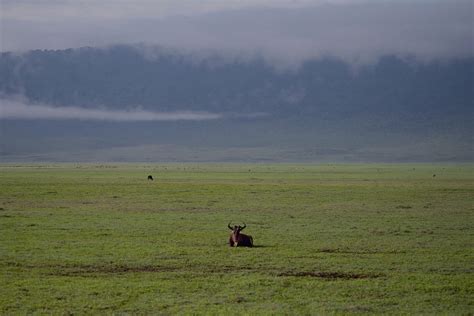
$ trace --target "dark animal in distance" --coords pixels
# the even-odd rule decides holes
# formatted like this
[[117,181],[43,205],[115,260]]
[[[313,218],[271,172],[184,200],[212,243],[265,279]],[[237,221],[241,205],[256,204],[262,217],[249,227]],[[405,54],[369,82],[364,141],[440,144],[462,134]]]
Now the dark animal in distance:
[[232,232],[229,238],[229,243],[230,247],[253,247],[253,240],[252,236],[243,234],[241,232],[246,226],[245,222],[244,225],[245,226],[235,225],[232,227],[229,222],[228,227]]
[[146,179],[151,180],[153,181],[153,179],[152,175],[148,175],[148,178]]

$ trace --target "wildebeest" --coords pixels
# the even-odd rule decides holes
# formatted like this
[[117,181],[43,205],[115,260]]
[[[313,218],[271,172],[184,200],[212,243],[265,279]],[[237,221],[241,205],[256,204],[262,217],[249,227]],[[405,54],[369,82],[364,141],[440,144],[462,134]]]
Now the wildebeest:
[[152,175],[148,175],[148,178],[146,179],[151,180],[153,181],[153,179]]
[[235,225],[231,227],[229,222],[228,227],[232,232],[229,238],[229,245],[232,247],[253,247],[253,240],[252,236],[243,234],[241,232],[246,226],[245,222],[244,225],[245,226]]

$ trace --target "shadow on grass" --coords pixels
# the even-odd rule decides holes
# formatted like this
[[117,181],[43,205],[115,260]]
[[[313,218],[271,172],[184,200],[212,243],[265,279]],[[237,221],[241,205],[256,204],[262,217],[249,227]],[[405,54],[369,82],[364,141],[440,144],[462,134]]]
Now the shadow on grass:
[[272,248],[275,246],[269,245],[253,245],[252,249],[253,248]]
[[254,245],[251,247],[230,247],[229,244],[224,245],[228,248],[235,248],[244,249],[261,248],[273,248],[276,246],[272,245],[268,245],[262,244],[264,245],[260,244]]

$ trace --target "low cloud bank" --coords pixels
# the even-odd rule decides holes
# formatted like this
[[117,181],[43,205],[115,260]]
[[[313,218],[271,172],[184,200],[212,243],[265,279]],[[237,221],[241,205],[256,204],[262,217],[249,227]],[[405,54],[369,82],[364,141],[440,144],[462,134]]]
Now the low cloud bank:
[[55,107],[43,104],[39,105],[33,105],[25,103],[21,101],[0,99],[0,119],[27,119],[31,120],[42,119],[59,120],[64,119],[87,120],[112,121],[121,122],[132,121],[178,121],[182,120],[189,121],[195,121],[212,120],[224,118],[224,115],[215,113],[186,111],[174,112],[157,112],[145,111],[137,108],[132,110],[122,111],[102,109],[89,109],[77,107]]
[[[274,65],[287,64],[298,64],[305,60],[330,55],[355,63],[375,62],[380,56],[392,54],[415,56],[423,60],[473,57],[472,8],[473,0],[429,0],[398,1],[342,0],[306,1],[299,5],[290,5],[286,8],[261,0],[259,5],[225,5],[221,7],[209,4],[209,10],[187,10],[185,15],[169,15],[158,18],[153,17],[167,7],[162,4],[153,5],[147,1],[145,6],[135,5],[131,6],[117,5],[110,6],[121,12],[112,11],[94,3],[90,10],[73,10],[71,3],[60,8],[55,5],[42,7],[38,14],[11,0],[2,21],[3,37],[1,51],[19,51],[38,48],[59,49],[86,46],[105,46],[120,43],[146,43],[195,52],[218,52],[225,55],[237,55],[260,54]],[[129,11],[140,6],[140,11],[130,15],[122,15]],[[67,8],[72,9],[70,16],[64,20],[64,12]],[[96,12],[95,16],[89,17],[90,12]]]

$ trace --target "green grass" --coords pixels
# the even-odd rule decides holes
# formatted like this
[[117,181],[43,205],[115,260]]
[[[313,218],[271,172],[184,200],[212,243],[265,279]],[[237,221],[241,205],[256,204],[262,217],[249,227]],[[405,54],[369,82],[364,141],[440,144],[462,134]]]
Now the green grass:
[[[382,313],[403,314],[469,314],[474,312],[474,245],[474,168],[471,164],[457,165],[374,165],[314,165],[174,164],[98,165],[90,164],[26,165],[0,164],[0,313],[81,314],[87,313],[192,314],[272,314]],[[229,233],[227,222],[247,223],[246,233],[253,236],[256,248],[230,248],[227,243]],[[147,174],[153,174],[155,181],[146,181]]]

